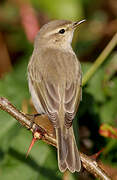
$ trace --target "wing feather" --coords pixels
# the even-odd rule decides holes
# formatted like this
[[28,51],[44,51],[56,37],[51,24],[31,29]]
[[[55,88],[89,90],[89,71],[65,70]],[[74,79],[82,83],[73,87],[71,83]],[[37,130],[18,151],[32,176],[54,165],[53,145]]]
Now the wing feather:
[[72,81],[70,85],[69,81],[67,84],[69,83],[69,89],[67,85],[66,85],[65,94],[65,104],[64,102],[66,111],[65,116],[65,126],[68,128],[70,128],[72,124],[73,120],[78,109],[79,104],[82,96],[82,91],[81,87],[82,81],[82,76],[80,64],[79,63],[79,68],[77,72],[76,70],[77,75],[75,77],[74,81]]

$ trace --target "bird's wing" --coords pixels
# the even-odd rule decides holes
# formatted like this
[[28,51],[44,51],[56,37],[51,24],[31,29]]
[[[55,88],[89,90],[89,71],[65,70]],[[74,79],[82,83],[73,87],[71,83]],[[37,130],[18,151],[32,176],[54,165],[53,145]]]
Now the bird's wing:
[[72,81],[67,83],[66,85],[65,94],[65,100],[64,104],[65,108],[65,124],[68,129],[72,124],[72,122],[76,113],[78,109],[79,104],[82,98],[82,75],[81,68],[80,64],[77,59],[75,55],[72,59],[75,58],[76,60],[76,67],[79,67],[77,68],[76,69],[76,75],[74,75],[74,77]]
[[[51,77],[51,64],[48,63],[48,58],[48,57],[50,58],[47,54],[45,55],[43,55],[43,59],[41,59],[42,58],[41,56],[37,57],[36,56],[37,60],[35,57],[32,57],[32,61],[28,66],[28,76],[38,99],[45,113],[47,113],[50,119],[54,125],[55,126],[57,126],[57,120],[56,122],[57,116],[57,114],[59,107],[60,100],[59,95],[59,90],[58,83],[54,83],[55,80]],[[48,76],[49,72],[50,70],[50,76]],[[41,64],[41,60],[43,60],[43,63],[42,62]],[[42,65],[42,63],[43,64],[43,68]],[[48,68],[47,65],[47,63],[48,64]],[[44,63],[45,60],[45,65]]]

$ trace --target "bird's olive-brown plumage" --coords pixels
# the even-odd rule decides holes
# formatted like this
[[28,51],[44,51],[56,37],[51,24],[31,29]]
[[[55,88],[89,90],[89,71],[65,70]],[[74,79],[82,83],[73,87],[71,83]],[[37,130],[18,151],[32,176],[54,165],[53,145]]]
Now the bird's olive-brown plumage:
[[74,118],[76,112],[81,98],[81,69],[80,64],[75,54],[72,49],[70,44],[72,40],[73,31],[78,24],[78,22],[73,23],[72,21],[58,20],[56,21],[52,21],[42,27],[36,38],[35,42],[35,46],[32,57],[29,63],[28,68],[28,73],[29,87],[32,97],[33,102],[36,109],[39,113],[43,113],[47,114],[53,125],[55,129],[57,141],[58,153],[58,164],[61,171],[64,172],[68,168],[72,172],[79,171],[81,166],[80,159],[74,135],[72,126],[72,122]]

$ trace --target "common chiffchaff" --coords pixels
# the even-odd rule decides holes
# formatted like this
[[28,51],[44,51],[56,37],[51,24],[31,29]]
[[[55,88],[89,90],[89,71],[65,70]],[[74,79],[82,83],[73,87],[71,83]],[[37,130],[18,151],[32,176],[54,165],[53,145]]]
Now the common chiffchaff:
[[34,45],[34,50],[32,56],[28,65],[28,75],[29,89],[32,96],[32,100],[36,109],[38,113],[42,113],[47,114],[52,123],[55,130],[57,142],[58,159],[58,163],[60,171],[64,172],[68,168],[71,172],[80,171],[81,167],[81,162],[76,143],[72,126],[72,123],[80,102],[82,94],[81,83],[82,79],[82,75],[80,63],[77,58],[71,46],[72,39],[74,31],[84,20],[75,22],[70,21],[66,20],[57,20],[49,22],[42,27],[36,37]]

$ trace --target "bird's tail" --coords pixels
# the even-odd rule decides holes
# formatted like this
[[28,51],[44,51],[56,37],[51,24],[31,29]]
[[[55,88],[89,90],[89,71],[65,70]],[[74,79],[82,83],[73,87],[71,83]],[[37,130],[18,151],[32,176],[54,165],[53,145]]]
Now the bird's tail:
[[64,129],[58,128],[56,128],[56,137],[57,141],[58,155],[58,163],[60,171],[63,172],[68,168],[72,173],[76,171],[79,172],[81,168],[81,163],[79,154],[76,143],[74,135],[73,129],[71,126],[68,130],[65,126]]

